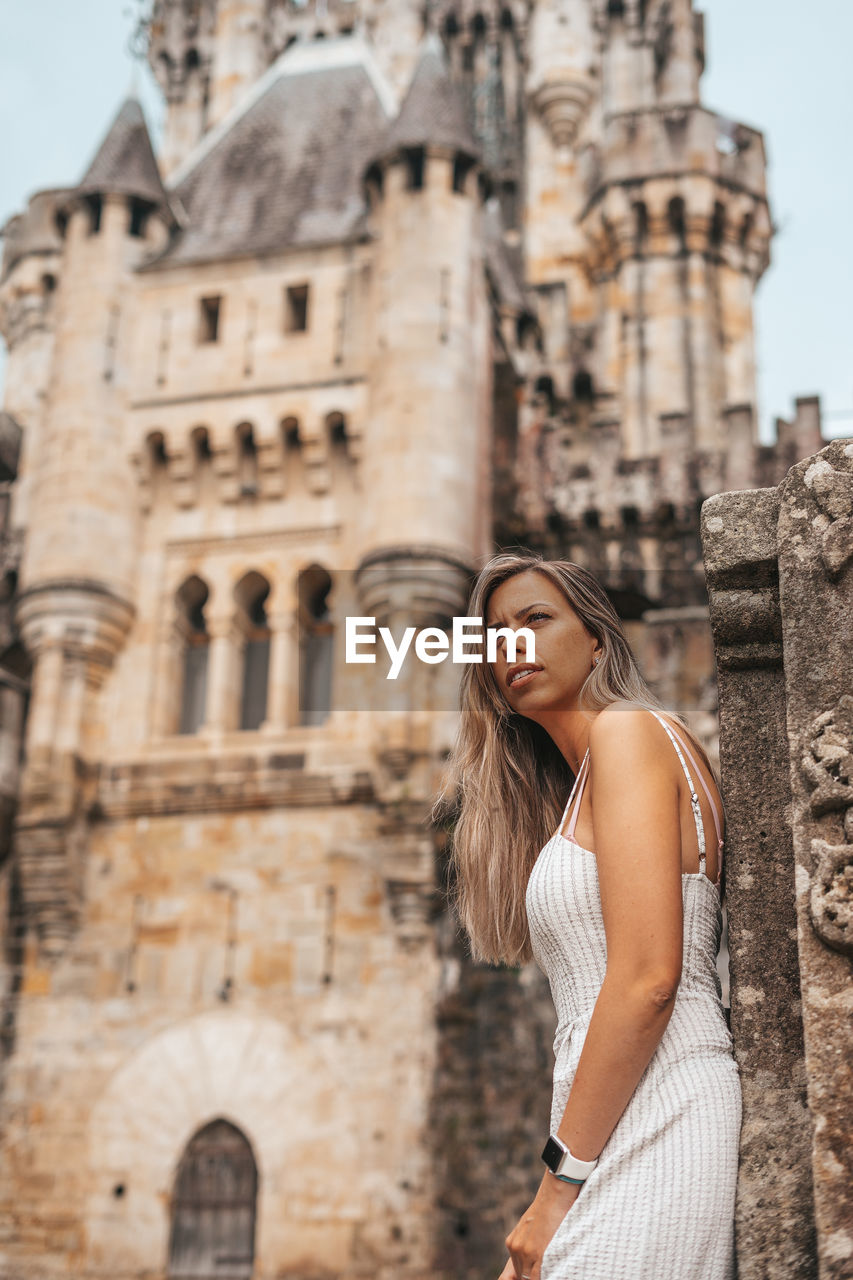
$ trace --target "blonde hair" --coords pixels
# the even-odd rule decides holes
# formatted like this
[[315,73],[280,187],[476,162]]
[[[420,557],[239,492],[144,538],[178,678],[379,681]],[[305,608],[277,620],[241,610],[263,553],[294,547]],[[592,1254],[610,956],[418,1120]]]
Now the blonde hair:
[[[575,776],[548,733],[539,724],[511,710],[500,692],[490,663],[466,664],[461,679],[461,716],[442,786],[432,810],[433,821],[442,822],[455,815],[450,858],[450,901],[469,939],[473,960],[515,966],[532,959],[525,903],[526,883],[539,852],[556,829]],[[716,774],[704,749],[682,717],[663,705],[644,680],[616,612],[599,581],[586,568],[567,560],[547,561],[541,555],[503,553],[492,558],[481,570],[471,593],[466,615],[485,619],[489,599],[497,587],[518,573],[535,569],[560,590],[585,627],[600,642],[602,653],[580,690],[579,706],[596,714],[612,702],[628,701],[668,715],[681,724],[716,781]]]

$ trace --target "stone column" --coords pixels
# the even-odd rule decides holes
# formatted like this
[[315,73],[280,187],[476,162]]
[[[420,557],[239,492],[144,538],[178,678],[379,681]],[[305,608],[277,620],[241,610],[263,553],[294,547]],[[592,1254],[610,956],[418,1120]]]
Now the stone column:
[[797,926],[808,1098],[812,1122],[812,1170],[818,1250],[818,1274],[822,1280],[848,1280],[853,1274],[853,1017],[853,695],[853,440],[838,440],[791,468],[781,485],[777,545],[784,659],[797,911]]
[[58,722],[56,727],[55,748],[61,753],[67,752],[72,753],[81,751],[87,696],[87,658],[85,654],[71,652],[64,655],[62,674],[62,691],[58,711]]
[[57,719],[57,711],[63,664],[62,644],[57,640],[52,643],[45,643],[35,655],[30,708],[28,716],[28,755],[32,758],[44,751],[50,752],[53,744]]
[[205,716],[202,732],[207,736],[218,736],[236,727],[236,697],[235,682],[238,664],[236,660],[238,640],[234,620],[229,617],[212,618],[209,624],[210,643]]
[[182,684],[182,657],[186,638],[184,632],[187,624],[181,617],[176,618],[168,615],[160,621],[157,638],[154,681],[150,718],[151,732],[157,737],[172,735],[178,733],[183,693]]
[[853,913],[849,888],[853,872],[853,656],[853,440],[838,440],[791,468],[779,488],[719,494],[702,505],[702,530],[720,694],[720,761],[728,822],[726,844],[732,991],[732,1030],[743,1083],[744,1113],[736,1229],[739,1280],[836,1280],[853,1275],[853,1158],[848,1121],[853,1105],[853,1037],[850,1020]]
[[262,732],[272,734],[277,733],[298,722],[297,706],[298,698],[298,667],[297,628],[295,614],[291,613],[274,613],[268,618],[271,631],[266,719],[261,727]]

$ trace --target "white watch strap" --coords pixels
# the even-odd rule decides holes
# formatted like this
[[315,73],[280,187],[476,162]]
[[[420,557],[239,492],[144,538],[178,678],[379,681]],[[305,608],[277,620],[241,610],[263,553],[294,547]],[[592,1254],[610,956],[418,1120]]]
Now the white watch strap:
[[581,1179],[585,1179],[597,1166],[598,1160],[584,1161],[577,1158],[566,1148],[565,1152],[555,1173],[559,1175]]

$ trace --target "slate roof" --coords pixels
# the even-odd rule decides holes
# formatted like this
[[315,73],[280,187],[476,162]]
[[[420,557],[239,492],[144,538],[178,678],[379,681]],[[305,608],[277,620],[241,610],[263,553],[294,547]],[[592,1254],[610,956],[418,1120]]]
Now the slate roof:
[[426,39],[410,86],[399,113],[375,158],[405,148],[435,145],[479,159],[480,148],[473,134],[461,88],[452,80],[440,40],[433,34]]
[[334,66],[288,66],[285,54],[279,71],[272,75],[270,85],[227,125],[219,137],[201,146],[198,158],[178,172],[173,190],[187,215],[183,229],[153,266],[270,253],[290,247],[342,242],[358,234],[365,224],[366,206],[362,180],[367,163],[389,123],[374,80],[359,60]]
[[75,194],[113,193],[137,197],[168,208],[168,199],[159,172],[141,106],[135,98],[128,98],[121,107]]

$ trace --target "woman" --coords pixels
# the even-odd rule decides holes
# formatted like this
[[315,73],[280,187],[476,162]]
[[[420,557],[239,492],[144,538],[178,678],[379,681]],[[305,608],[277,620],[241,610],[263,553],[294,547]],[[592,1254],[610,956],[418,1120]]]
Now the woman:
[[479,574],[467,612],[491,628],[530,629],[513,658],[499,633],[495,662],[467,665],[462,678],[462,716],[438,810],[451,794],[461,797],[453,847],[454,901],[475,960],[516,965],[534,958],[549,980],[558,1016],[550,1135],[541,1156],[547,1162],[535,1199],[505,1240],[510,1256],[499,1280],[726,1280],[734,1274],[733,1224],[742,1096],[715,965],[721,927],[722,803],[708,756],[681,720],[667,711],[645,684],[612,605],[593,574],[571,562],[504,554],[493,558]]

